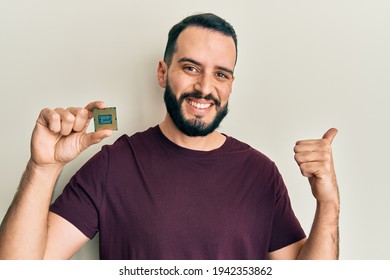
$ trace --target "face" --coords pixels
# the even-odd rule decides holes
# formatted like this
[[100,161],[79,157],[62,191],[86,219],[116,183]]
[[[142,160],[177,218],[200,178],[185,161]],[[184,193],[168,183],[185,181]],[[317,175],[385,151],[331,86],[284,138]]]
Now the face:
[[236,55],[235,47],[233,39],[220,33],[197,27],[187,27],[179,36],[176,47],[169,69],[163,60],[159,65],[158,76],[160,85],[165,88],[164,98],[169,116],[180,131],[189,136],[205,136],[215,130],[227,113],[228,101],[231,91],[234,78],[233,73],[235,63]]
[[198,92],[186,93],[182,94],[178,101],[174,93],[173,93],[168,80],[164,95],[164,99],[168,114],[169,114],[173,122],[179,130],[188,136],[205,136],[209,134],[219,127],[221,122],[228,113],[228,103],[221,107],[220,102],[210,95],[205,96],[204,99],[213,101],[216,107],[217,112],[215,118],[209,123],[204,122],[201,115],[195,115],[195,118],[191,119],[185,119],[183,111],[183,103],[190,98],[193,99],[199,99],[204,98]]

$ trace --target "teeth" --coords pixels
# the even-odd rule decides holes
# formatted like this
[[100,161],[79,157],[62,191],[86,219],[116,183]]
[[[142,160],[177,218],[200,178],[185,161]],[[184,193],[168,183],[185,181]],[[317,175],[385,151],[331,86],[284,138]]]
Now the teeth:
[[189,101],[190,104],[194,107],[198,109],[205,109],[210,107],[212,105],[209,103],[204,104],[202,103],[198,103],[193,101]]

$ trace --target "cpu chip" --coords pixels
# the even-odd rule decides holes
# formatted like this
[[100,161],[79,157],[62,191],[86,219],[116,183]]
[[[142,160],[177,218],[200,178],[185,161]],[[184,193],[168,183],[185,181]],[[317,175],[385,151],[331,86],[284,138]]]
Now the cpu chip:
[[94,121],[95,131],[106,129],[113,130],[118,130],[117,123],[116,107],[108,107],[103,109],[99,109],[97,108],[93,109]]

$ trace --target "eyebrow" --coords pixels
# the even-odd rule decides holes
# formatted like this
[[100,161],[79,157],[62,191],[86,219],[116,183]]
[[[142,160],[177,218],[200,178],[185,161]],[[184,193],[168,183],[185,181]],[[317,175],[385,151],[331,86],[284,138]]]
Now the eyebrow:
[[[185,57],[183,57],[178,60],[178,63],[185,62],[189,62],[199,66],[202,66],[201,63],[193,59]],[[234,74],[233,70],[230,69],[222,66],[217,66],[216,68],[220,70],[224,71],[231,74],[233,76]]]

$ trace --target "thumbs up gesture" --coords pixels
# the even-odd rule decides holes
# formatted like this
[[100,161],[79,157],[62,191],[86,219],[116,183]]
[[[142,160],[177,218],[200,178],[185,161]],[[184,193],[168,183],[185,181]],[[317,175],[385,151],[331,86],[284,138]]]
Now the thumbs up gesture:
[[338,131],[337,129],[331,128],[323,135],[322,139],[310,140],[303,140],[297,141],[294,149],[295,155],[295,159],[299,166],[303,176],[308,177],[314,197],[316,198],[318,202],[338,202],[339,198],[337,183],[333,160],[331,144]]

